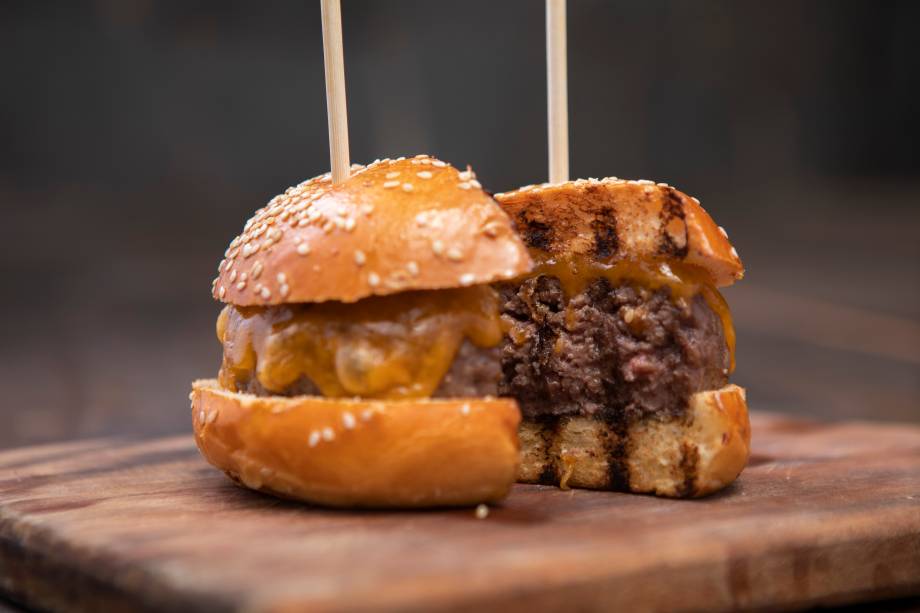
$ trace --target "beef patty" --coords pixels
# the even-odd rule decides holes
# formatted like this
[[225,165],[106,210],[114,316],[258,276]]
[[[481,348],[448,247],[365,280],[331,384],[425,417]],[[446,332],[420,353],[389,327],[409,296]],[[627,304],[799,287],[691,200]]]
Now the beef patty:
[[[613,286],[605,279],[597,279],[578,294],[567,298],[556,277],[538,276],[517,284],[499,284],[503,317],[509,330],[500,347],[480,348],[465,339],[433,396],[448,397],[499,395],[517,398],[525,420],[567,415],[583,415],[618,421],[655,416],[666,418],[684,413],[690,395],[698,391],[721,388],[727,383],[730,358],[720,319],[700,294],[689,300],[673,300],[668,288],[652,290],[636,285]],[[280,392],[269,392],[253,377],[237,383],[237,391],[263,395],[321,395],[316,385],[305,376]]]
[[538,276],[519,285],[505,284],[500,287],[504,301],[503,314],[512,327],[502,349],[500,394],[517,398],[525,420],[574,414],[618,421],[654,416],[667,417],[683,414],[690,395],[697,391],[722,388],[727,382],[730,357],[719,318],[700,294],[689,300],[672,300],[669,288],[654,290],[632,285],[614,287],[605,279],[597,279],[578,294],[567,299],[556,277]]

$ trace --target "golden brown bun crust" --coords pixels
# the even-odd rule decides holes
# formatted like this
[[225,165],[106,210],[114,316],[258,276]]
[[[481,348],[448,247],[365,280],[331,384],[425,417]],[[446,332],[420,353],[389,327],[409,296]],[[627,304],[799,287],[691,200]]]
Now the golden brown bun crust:
[[745,467],[750,453],[750,427],[744,390],[736,385],[729,385],[719,390],[700,392],[691,396],[686,417],[667,421],[648,420],[632,424],[622,436],[603,421],[583,417],[563,418],[554,428],[540,423],[525,421],[521,426],[522,461],[518,480],[525,482],[555,484],[571,487],[628,491],[670,497],[699,497],[715,492],[731,484]]
[[460,171],[434,158],[419,156],[411,159],[383,160],[366,167],[354,166],[350,178],[333,187],[327,174],[317,177],[278,195],[248,221],[242,235],[234,239],[226,253],[213,287],[214,298],[239,306],[334,300],[350,302],[373,295],[384,295],[406,290],[450,288],[510,278],[530,270],[532,263],[525,247],[512,228],[511,220],[481,188],[472,171]]
[[509,399],[454,399],[391,401],[334,400],[315,397],[261,397],[224,391],[215,380],[197,380],[192,387],[192,416],[196,443],[207,461],[247,487],[309,502],[338,507],[425,507],[467,505],[498,501],[506,496],[517,474],[519,455],[517,432],[520,416],[516,403]]
[[741,261],[724,230],[716,224],[696,200],[669,186],[648,181],[631,181],[610,178],[572,181],[553,185],[531,186],[494,196],[512,217],[529,247],[555,254],[578,254],[600,259],[633,259],[662,258],[681,261],[707,269],[718,286],[726,286],[741,278],[744,271]]

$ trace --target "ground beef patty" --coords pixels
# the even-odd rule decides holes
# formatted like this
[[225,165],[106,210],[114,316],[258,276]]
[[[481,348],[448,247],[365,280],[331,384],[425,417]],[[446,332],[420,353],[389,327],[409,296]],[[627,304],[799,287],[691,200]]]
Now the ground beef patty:
[[[442,398],[455,397],[478,397],[498,394],[499,380],[501,376],[500,355],[500,347],[486,348],[479,348],[467,340],[462,343],[449,370],[445,375],[433,396]],[[302,376],[298,381],[279,392],[273,392],[265,389],[255,376],[244,382],[237,382],[237,391],[263,396],[277,395],[282,396],[312,395],[317,396],[322,395],[319,389],[309,378]]]
[[501,352],[502,379],[498,393],[517,398],[525,420],[575,414],[619,421],[655,416],[666,417],[683,414],[691,393],[726,385],[730,358],[719,318],[699,295],[691,300],[673,302],[669,289],[652,290],[632,285],[612,287],[606,279],[597,279],[582,292],[567,300],[557,277],[538,276],[519,285],[503,284],[504,316],[513,325]]

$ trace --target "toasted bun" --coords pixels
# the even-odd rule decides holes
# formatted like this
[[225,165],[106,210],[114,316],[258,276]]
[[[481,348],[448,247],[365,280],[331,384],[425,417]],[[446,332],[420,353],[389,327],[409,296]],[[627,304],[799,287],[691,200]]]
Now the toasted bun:
[[297,397],[260,397],[226,391],[214,380],[200,380],[193,383],[192,400],[193,425],[197,446],[208,461],[245,486],[286,497],[324,505],[348,507],[424,507],[466,505],[497,501],[505,497],[514,481],[519,461],[517,430],[521,418],[515,402],[509,399],[425,399],[398,401],[370,401]]
[[743,276],[743,266],[725,231],[717,225],[695,199],[669,186],[648,181],[630,181],[609,178],[601,180],[594,179],[527,187],[494,196],[513,218],[529,247],[555,254],[578,254],[600,259],[630,259],[663,258],[680,261],[701,267],[709,272],[718,286],[729,285]]
[[212,290],[216,299],[240,306],[333,300],[351,302],[373,295],[384,295],[406,290],[450,288],[510,278],[530,270],[532,264],[526,249],[512,228],[509,218],[481,188],[472,171],[462,172],[434,158],[420,156],[410,159],[382,160],[365,167],[355,166],[349,179],[333,187],[328,174],[316,177],[275,197],[246,223],[244,233],[231,242]]
[[647,493],[670,497],[698,497],[718,491],[734,481],[746,465],[750,451],[750,427],[744,390],[736,385],[729,385],[719,390],[701,392],[691,396],[687,416],[669,421],[647,420],[632,424],[621,435],[606,422],[585,417],[563,418],[553,426],[543,423],[525,421],[521,427],[522,462],[518,480],[523,482]]

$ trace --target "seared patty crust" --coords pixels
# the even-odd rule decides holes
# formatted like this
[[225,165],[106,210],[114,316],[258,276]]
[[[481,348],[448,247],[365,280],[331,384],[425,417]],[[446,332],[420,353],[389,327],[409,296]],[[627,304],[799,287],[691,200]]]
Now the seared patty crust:
[[720,319],[700,294],[689,300],[672,300],[669,288],[654,290],[635,285],[613,286],[603,277],[589,284],[582,292],[567,299],[556,277],[537,276],[518,284],[504,284],[499,288],[503,298],[503,315],[512,326],[501,351],[502,377],[498,394],[517,398],[525,421],[569,415],[592,416],[621,423],[652,416],[666,418],[683,415],[691,393],[723,387],[727,383],[730,358]]

